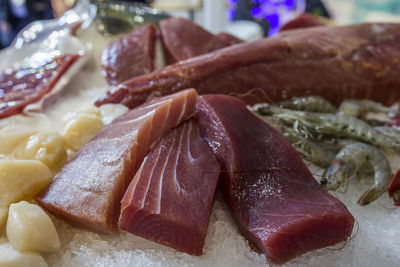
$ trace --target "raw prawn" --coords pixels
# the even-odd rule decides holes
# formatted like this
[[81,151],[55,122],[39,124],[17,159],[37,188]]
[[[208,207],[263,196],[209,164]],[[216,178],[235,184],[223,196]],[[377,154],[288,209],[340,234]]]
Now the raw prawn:
[[365,100],[346,100],[342,102],[338,109],[337,113],[343,115],[355,117],[362,117],[368,112],[373,112],[389,114],[390,111],[391,113],[391,108],[383,105],[384,104],[370,100]]
[[324,174],[320,182],[322,186],[329,190],[335,190],[347,184],[348,179],[356,175],[360,168],[366,164],[372,166],[374,173],[374,184],[366,191],[363,194],[357,202],[362,206],[366,205],[372,202],[382,195],[386,190],[391,177],[391,169],[388,161],[381,151],[370,145],[359,142],[355,142],[344,147],[337,155],[331,165]]
[[394,139],[399,140],[400,140],[400,130],[397,130],[399,129],[388,126],[379,126],[375,127],[375,129],[384,134]]
[[318,96],[310,96],[306,97],[297,97],[293,98],[290,100],[280,102],[276,104],[278,106],[282,108],[286,108],[294,110],[309,111],[313,112],[330,113],[335,113],[336,109],[329,101],[322,97]]
[[384,148],[391,148],[395,150],[399,153],[400,151],[400,141],[383,134],[369,125],[365,122],[357,118],[339,114],[330,114],[313,112],[295,111],[285,109],[270,105],[266,105],[260,106],[259,104],[258,111],[262,114],[272,114],[287,123],[292,125],[296,123],[306,131],[314,132],[318,134],[332,135],[339,137],[347,137]]
[[313,141],[306,138],[303,135],[292,128],[285,125],[281,122],[275,117],[259,116],[272,127],[281,132],[284,137],[289,140],[299,153],[309,161],[317,165],[325,168],[329,167],[332,161],[335,157],[335,153],[329,150],[323,148],[319,145]]
[[390,197],[393,198],[394,202],[394,203],[396,206],[400,206],[400,170],[399,168],[393,176],[390,182],[388,192]]

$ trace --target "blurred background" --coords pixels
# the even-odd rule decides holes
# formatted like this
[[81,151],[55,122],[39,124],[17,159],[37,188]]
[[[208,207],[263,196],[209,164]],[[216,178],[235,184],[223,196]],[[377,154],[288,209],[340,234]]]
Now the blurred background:
[[[301,13],[306,12],[330,20],[330,23],[340,25],[369,21],[394,22],[400,22],[400,0],[153,0],[125,1],[128,2],[137,2],[154,7],[175,16],[181,16],[192,20],[214,33],[224,31],[233,34],[242,39],[251,40],[276,34],[281,26]],[[19,31],[32,21],[38,20],[49,19],[60,16],[66,11],[74,6],[78,0],[0,0],[0,49],[9,45]]]

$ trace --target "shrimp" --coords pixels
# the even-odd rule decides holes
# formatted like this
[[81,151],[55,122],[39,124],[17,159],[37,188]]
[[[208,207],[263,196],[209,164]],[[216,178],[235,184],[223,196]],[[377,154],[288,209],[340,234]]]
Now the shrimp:
[[368,112],[376,112],[388,114],[391,110],[391,108],[383,105],[383,104],[374,101],[368,100],[346,100],[341,103],[341,104],[338,109],[337,113],[343,115],[355,117],[361,117],[367,113]]
[[294,111],[269,105],[258,106],[258,111],[262,114],[272,114],[288,124],[297,124],[306,131],[314,132],[318,134],[331,135],[339,137],[347,137],[384,148],[389,148],[393,149],[400,154],[400,141],[381,133],[363,121],[354,117],[338,114],[332,114],[297,111]]
[[279,102],[276,105],[282,108],[286,108],[294,110],[309,111],[314,112],[331,113],[335,113],[336,109],[329,101],[324,98],[317,96],[309,96],[307,97],[296,97],[291,99],[291,100]]
[[329,190],[336,190],[341,186],[347,185],[348,179],[356,175],[365,164],[372,166],[374,173],[374,184],[359,198],[358,203],[362,206],[366,205],[372,202],[382,195],[387,189],[388,184],[391,178],[391,169],[388,161],[381,151],[370,145],[360,142],[356,142],[346,146],[337,154],[330,167],[325,172],[320,182],[322,186]]
[[291,128],[284,125],[275,117],[261,117],[264,121],[277,130],[282,133],[282,134],[296,149],[298,153],[299,153],[309,161],[317,165],[325,168],[329,166],[335,157],[335,153],[329,150],[324,149],[314,142],[305,138],[298,132]]
[[396,140],[400,140],[400,130],[397,129],[389,126],[378,126],[374,128],[383,134],[384,134]]

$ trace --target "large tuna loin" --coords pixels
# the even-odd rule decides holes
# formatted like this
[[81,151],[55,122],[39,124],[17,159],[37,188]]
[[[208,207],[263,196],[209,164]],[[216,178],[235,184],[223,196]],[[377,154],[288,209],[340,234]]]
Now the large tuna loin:
[[292,146],[282,135],[249,112],[244,104],[232,97],[216,95],[202,96],[197,105],[196,112],[201,130],[209,141],[222,167],[222,192],[230,210],[241,231],[255,247],[264,253],[271,262],[281,264],[305,252],[335,244],[346,240],[351,233],[353,227],[354,219],[345,206],[337,199],[320,187]]
[[102,70],[102,74],[110,85],[114,85],[130,78],[150,73],[154,70],[154,64],[153,66],[156,35],[157,27],[153,24],[147,24],[120,38],[111,42],[103,51],[101,64]]
[[220,170],[220,166],[207,142],[200,136],[198,126],[192,120],[181,125],[160,141],[143,161],[142,165],[132,181],[121,203],[121,216],[119,222],[120,229],[148,239],[194,255],[201,255],[205,240],[213,201]]
[[55,176],[50,186],[39,194],[37,201],[46,209],[57,216],[61,217],[68,221],[82,226],[91,230],[103,233],[117,232],[117,225],[120,212],[120,202],[128,186],[148,151],[150,145],[157,141],[175,126],[188,119],[193,115],[198,95],[194,89],[189,89],[176,94],[158,99],[132,110],[121,116],[105,127],[88,143],[78,152],[70,162],[66,164],[59,174]]
[[106,103],[122,103],[131,107],[137,106],[151,97],[168,94],[180,90],[193,87],[201,94],[229,94],[238,95],[248,104],[266,101],[278,101],[296,96],[315,95],[323,96],[337,105],[346,98],[371,99],[387,104],[392,104],[400,98],[400,24],[360,24],[340,27],[315,27],[283,32],[273,37],[249,43],[238,44],[174,64],[148,75],[129,80],[120,85],[95,104],[100,105]]

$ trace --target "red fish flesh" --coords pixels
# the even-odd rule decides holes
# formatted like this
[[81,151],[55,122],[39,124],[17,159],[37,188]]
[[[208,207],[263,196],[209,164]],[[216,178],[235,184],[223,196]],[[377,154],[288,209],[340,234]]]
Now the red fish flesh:
[[121,214],[119,222],[120,229],[148,239],[194,255],[201,255],[205,240],[213,201],[220,170],[220,166],[207,142],[200,136],[199,129],[196,123],[191,120],[174,129],[170,134],[162,139],[146,157],[131,183],[121,202]]
[[400,24],[360,24],[340,27],[314,27],[282,32],[275,36],[250,43],[238,44],[174,64],[147,75],[128,80],[107,93],[105,97],[97,101],[97,105],[108,103],[122,103],[132,108],[155,96],[165,95],[186,88],[194,87],[201,94],[229,94],[238,96],[248,104],[268,101],[279,101],[297,96],[320,95],[337,105],[346,98],[361,99],[367,98],[389,105],[400,99]]
[[19,68],[5,70],[0,73],[0,119],[9,116],[17,114],[22,112],[24,108],[30,104],[40,101],[43,97],[51,91],[60,78],[80,57],[80,55],[74,54],[67,54],[62,56],[33,65],[19,67]]
[[283,31],[295,29],[312,27],[319,26],[325,26],[326,24],[320,19],[319,18],[307,13],[302,13],[304,14],[301,14],[297,17],[283,25],[280,29],[280,31]]
[[160,21],[160,32],[166,56],[167,63],[170,64],[196,56],[204,54],[224,47],[243,42],[243,41],[229,34],[225,33],[215,35],[207,31],[203,28],[189,20],[182,18],[173,17],[166,19]]
[[193,115],[195,106],[198,96],[194,89],[189,89],[179,93],[154,100],[124,114],[105,127],[74,156],[54,178],[52,183],[38,195],[37,200],[43,207],[52,213],[70,222],[100,233],[108,233],[117,231],[117,225],[120,212],[120,202],[128,186],[152,144],[158,140],[174,127],[187,120]]
[[212,147],[222,168],[221,189],[232,215],[244,236],[273,263],[281,264],[308,251],[336,244],[347,239],[352,231],[354,219],[345,206],[337,199],[325,191],[313,177],[304,163],[290,143],[278,132],[248,111],[245,105],[234,97],[220,95],[201,96],[196,107],[196,113],[201,131]]
[[102,66],[102,73],[109,85],[115,85],[130,78],[150,73],[154,70],[153,62],[154,58],[155,41],[157,36],[157,30],[155,24],[147,24],[118,39],[113,41],[103,50],[101,68]]

